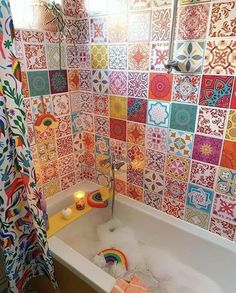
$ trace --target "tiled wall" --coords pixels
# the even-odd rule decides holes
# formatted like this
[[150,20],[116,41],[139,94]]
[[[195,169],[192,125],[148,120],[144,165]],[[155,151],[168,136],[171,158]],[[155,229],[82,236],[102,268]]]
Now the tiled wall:
[[[120,192],[155,208],[221,235],[235,241],[236,221],[236,47],[235,19],[236,15],[236,1],[198,1],[180,0],[176,36],[175,57],[182,63],[182,73],[166,74],[163,64],[167,59],[170,34],[171,0],[106,0],[89,0],[84,8],[81,1],[64,0],[65,12],[77,49],[73,47],[71,37],[67,37],[65,46],[69,95],[54,93],[59,88],[66,90],[64,70],[57,79],[58,72],[50,71],[57,69],[49,64],[53,58],[53,45],[46,33],[43,40],[28,37],[24,41],[26,55],[29,42],[38,46],[34,54],[30,51],[26,67],[32,95],[45,95],[43,106],[54,113],[59,120],[59,128],[54,134],[48,133],[44,136],[32,137],[32,148],[37,168],[41,174],[40,184],[47,197],[60,188],[64,189],[82,178],[106,185],[109,180],[109,170],[99,162],[114,152],[120,160],[128,158],[131,162],[117,174],[116,189]],[[38,98],[25,99],[32,104],[27,119],[31,128],[34,117],[37,113]],[[33,83],[32,74],[40,76],[39,83]],[[40,52],[44,48],[47,52],[46,60]]]

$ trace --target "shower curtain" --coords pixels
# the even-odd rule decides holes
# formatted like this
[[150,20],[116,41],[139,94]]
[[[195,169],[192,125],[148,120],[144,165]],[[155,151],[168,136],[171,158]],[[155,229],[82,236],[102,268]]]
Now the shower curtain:
[[9,282],[9,291],[14,293],[19,292],[24,292],[27,281],[32,277],[44,274],[49,277],[56,289],[57,285],[54,276],[52,260],[48,246],[46,235],[43,206],[42,205],[43,200],[37,189],[35,181],[35,172],[33,167],[27,135],[25,117],[25,113],[22,90],[20,66],[15,54],[14,43],[14,31],[10,7],[9,0],[0,0],[0,245],[4,256],[6,276]]

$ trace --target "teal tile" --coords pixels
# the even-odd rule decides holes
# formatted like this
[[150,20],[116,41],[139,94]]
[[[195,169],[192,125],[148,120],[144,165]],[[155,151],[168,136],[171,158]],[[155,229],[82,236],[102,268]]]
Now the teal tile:
[[180,130],[192,132],[194,132],[195,128],[196,119],[197,111],[197,106],[193,105],[189,105],[183,104],[173,103],[171,109],[171,111],[170,128]]
[[50,94],[49,80],[48,71],[31,71],[33,72],[28,72],[27,71],[30,94],[31,97],[36,96],[46,95]]

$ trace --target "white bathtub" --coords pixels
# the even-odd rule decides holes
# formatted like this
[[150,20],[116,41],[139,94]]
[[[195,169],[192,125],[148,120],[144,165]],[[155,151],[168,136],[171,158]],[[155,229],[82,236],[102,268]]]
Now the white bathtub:
[[[178,260],[182,263],[194,269],[213,281],[218,285],[222,293],[236,293],[236,244],[195,226],[167,215],[126,197],[116,195],[115,216],[135,232],[136,239],[143,242],[148,245],[164,251]],[[96,266],[87,258],[82,255],[85,247],[80,247],[80,241],[84,236],[92,242],[96,237],[95,233],[97,225],[106,222],[109,218],[110,212],[109,207],[105,209],[94,209],[85,215],[63,229],[49,239],[49,245],[54,257],[61,263],[72,271],[80,278],[85,281],[98,292],[110,292],[115,282],[115,279]],[[70,205],[73,201],[73,191],[80,190],[90,191],[99,187],[95,184],[83,182],[66,191],[58,194],[48,200],[48,206],[49,216]]]

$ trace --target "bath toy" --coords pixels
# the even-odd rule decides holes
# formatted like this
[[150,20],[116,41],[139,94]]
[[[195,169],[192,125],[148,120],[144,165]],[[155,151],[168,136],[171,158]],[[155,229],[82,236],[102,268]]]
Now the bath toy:
[[70,219],[72,214],[72,210],[70,208],[67,208],[63,209],[61,213],[62,213],[62,215],[65,220]]
[[105,249],[98,253],[98,255],[103,254],[105,258],[107,264],[108,263],[120,263],[127,269],[128,269],[128,265],[126,257],[122,251],[115,249],[111,248],[109,249]]
[[88,192],[87,198],[87,202],[90,207],[99,208],[104,208],[108,206],[108,201],[103,201],[101,192],[98,190],[94,190],[96,191],[93,191],[89,193]]

